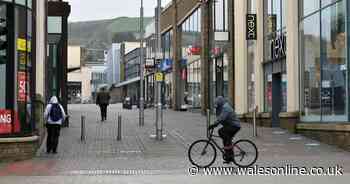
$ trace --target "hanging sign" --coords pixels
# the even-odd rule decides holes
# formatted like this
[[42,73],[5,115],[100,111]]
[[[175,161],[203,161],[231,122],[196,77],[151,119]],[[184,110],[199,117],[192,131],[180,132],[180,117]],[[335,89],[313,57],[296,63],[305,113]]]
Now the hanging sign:
[[247,31],[246,29],[246,40],[257,40],[257,15],[255,14],[247,14],[246,19],[247,22],[246,23],[247,26],[246,27]]
[[163,73],[159,72],[155,74],[155,80],[159,82],[163,81]]
[[172,59],[164,59],[161,64],[160,67],[161,71],[166,71],[172,68],[172,63],[173,63]]

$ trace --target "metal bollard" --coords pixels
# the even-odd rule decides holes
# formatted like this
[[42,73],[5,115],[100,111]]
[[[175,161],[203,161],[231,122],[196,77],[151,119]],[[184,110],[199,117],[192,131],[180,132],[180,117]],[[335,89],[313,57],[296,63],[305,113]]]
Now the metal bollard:
[[86,117],[82,115],[81,118],[81,141],[85,141],[85,135],[86,137],[85,132],[85,123]]
[[209,133],[210,119],[211,117],[210,113],[210,109],[207,109],[207,128],[206,126],[207,130],[207,137],[209,137]]
[[257,133],[256,118],[256,114],[258,110],[258,107],[256,106],[254,107],[253,116],[253,136],[256,137],[257,137]]
[[118,114],[118,120],[117,124],[118,122],[117,130],[118,128],[117,133],[118,133],[117,136],[117,140],[120,141],[122,139],[121,130],[122,116]]

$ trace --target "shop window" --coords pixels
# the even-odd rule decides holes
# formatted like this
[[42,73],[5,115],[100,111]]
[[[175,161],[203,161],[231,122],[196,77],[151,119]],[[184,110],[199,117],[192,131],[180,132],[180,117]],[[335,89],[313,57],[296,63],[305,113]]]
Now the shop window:
[[346,34],[345,23],[345,1],[342,1],[328,8],[327,8],[322,11],[321,22],[322,22],[321,27],[322,42],[321,49],[323,65],[322,66],[322,115],[326,116],[325,119],[328,116],[343,116],[343,118],[339,117],[340,120],[347,121],[346,113],[347,115],[347,99],[348,93],[346,80],[347,76]]
[[265,74],[264,77],[265,85],[264,83],[265,88],[264,105],[264,111],[267,112],[271,112],[272,110],[272,74]]
[[26,0],[15,0],[15,3],[22,5],[24,5],[25,7],[26,3]]
[[213,4],[213,17],[214,15],[213,23],[214,31],[219,31],[217,32],[223,31],[227,31],[229,30],[228,21],[228,0],[215,0]]
[[323,8],[324,7],[336,2],[340,0],[321,0],[321,4]]
[[303,15],[306,16],[314,12],[316,12],[319,8],[320,4],[320,0],[301,0],[303,1],[302,3],[303,7],[301,8],[303,11]]
[[6,72],[8,64],[8,37],[7,18],[7,7],[5,4],[1,4],[3,5],[0,5],[0,80],[1,78],[0,87],[0,109],[5,109],[6,107],[6,86],[7,82],[6,78],[7,72]]
[[48,33],[51,34],[58,34],[62,33],[62,17],[56,16],[50,16],[47,18],[48,28]]
[[303,72],[302,73],[302,97],[302,121],[328,122],[335,121],[348,121],[348,73],[347,69],[348,65],[347,51],[346,12],[346,1],[342,0],[330,5],[334,1],[321,1],[323,5],[328,4],[329,6],[316,10],[318,12],[306,17],[301,17],[302,20],[300,24],[301,37],[300,48]]

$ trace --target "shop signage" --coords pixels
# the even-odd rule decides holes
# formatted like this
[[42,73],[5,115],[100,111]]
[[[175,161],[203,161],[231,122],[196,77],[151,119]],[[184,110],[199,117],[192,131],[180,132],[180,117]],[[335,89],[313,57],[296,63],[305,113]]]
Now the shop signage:
[[247,14],[246,21],[247,21],[246,24],[247,24],[246,37],[247,40],[257,40],[257,15],[255,14]]
[[182,69],[181,74],[181,79],[183,80],[187,80],[187,70],[186,69]]
[[166,71],[172,68],[172,63],[173,63],[171,59],[164,59],[162,62],[160,67],[161,71]]
[[30,41],[26,41],[25,39],[18,38],[17,41],[17,50],[19,51],[28,52],[26,51],[31,52],[31,43]]
[[27,56],[25,52],[18,52],[19,67],[19,70],[24,71],[26,68],[26,60]]
[[163,81],[163,73],[159,72],[158,71],[155,75],[155,80],[159,82]]
[[25,102],[26,98],[26,82],[27,84],[26,73],[24,72],[18,72],[18,77],[17,75],[18,79],[18,101],[23,102]]
[[214,40],[217,41],[222,42],[229,41],[230,38],[229,33],[230,32],[224,31],[225,32],[219,31],[221,32],[214,32]]
[[271,58],[273,61],[276,60],[282,59],[286,57],[286,37],[283,33],[276,38],[277,39],[272,40],[270,44],[271,44]]
[[146,59],[145,62],[145,66],[146,70],[148,68],[154,68],[155,66],[155,59]]
[[[21,128],[20,127],[20,123],[18,117],[18,113],[15,111],[10,110],[6,109],[0,109],[0,134],[7,134],[16,133],[20,132]],[[13,111],[13,115],[12,117],[12,113]]]
[[221,54],[222,53],[221,48],[217,47],[211,49],[213,50],[211,51],[213,56],[217,56]]
[[277,16],[275,15],[269,15],[267,21],[267,25],[268,33],[270,33],[275,32],[277,28],[276,24],[277,20]]
[[187,53],[188,51],[188,55],[200,55],[201,51],[201,48],[197,46],[191,46],[189,47]]
[[12,120],[11,111],[9,110],[0,109],[0,134],[7,134],[11,133],[12,129],[12,124],[11,126]]

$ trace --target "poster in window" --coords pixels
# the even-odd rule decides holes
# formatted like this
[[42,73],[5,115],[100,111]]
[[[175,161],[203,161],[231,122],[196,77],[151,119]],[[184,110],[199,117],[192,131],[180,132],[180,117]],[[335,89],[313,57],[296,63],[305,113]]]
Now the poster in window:
[[0,134],[8,134],[12,132],[12,120],[11,111],[9,110],[4,109],[0,109]]
[[27,57],[25,52],[18,52],[19,67],[20,72],[21,71],[25,71],[26,67],[26,57]]
[[272,33],[276,31],[277,29],[276,22],[277,24],[277,16],[275,15],[270,15],[268,16],[267,25],[268,33]]
[[26,100],[26,85],[27,81],[26,74],[25,72],[18,72],[18,100],[20,102],[25,102]]
[[18,115],[15,111],[13,114],[14,114],[14,118],[12,118],[12,111],[7,109],[0,109],[0,134],[7,134],[16,133],[20,132],[20,124],[18,119]]

